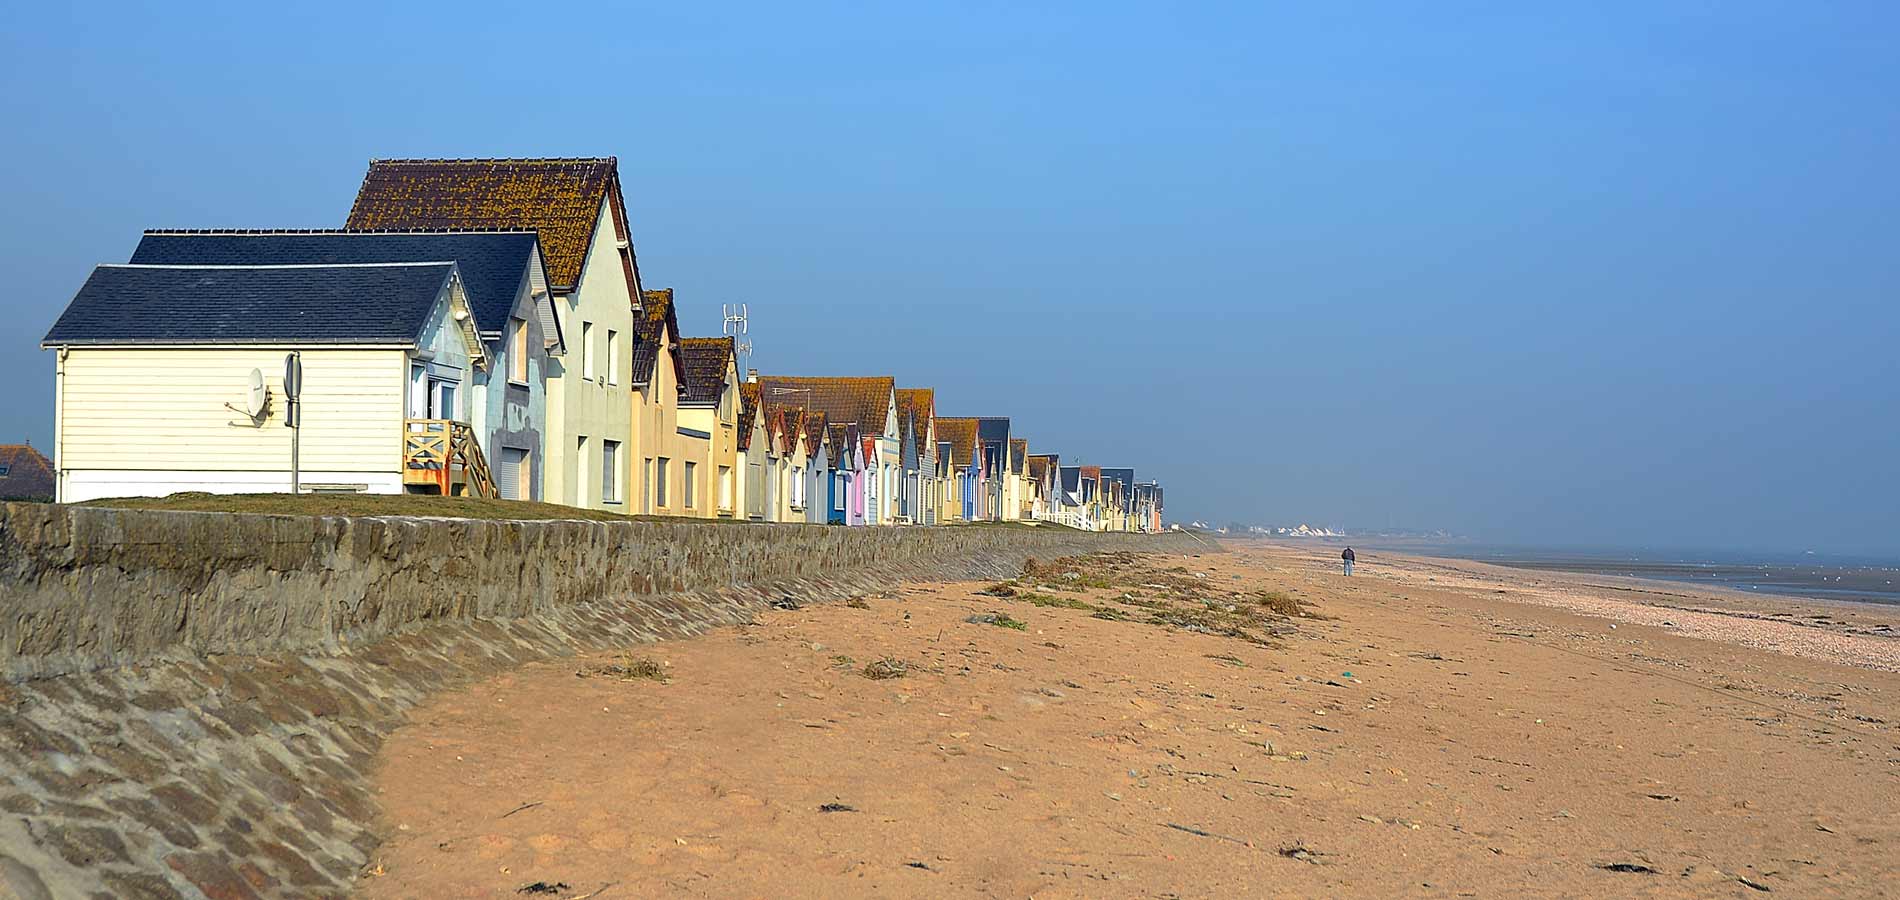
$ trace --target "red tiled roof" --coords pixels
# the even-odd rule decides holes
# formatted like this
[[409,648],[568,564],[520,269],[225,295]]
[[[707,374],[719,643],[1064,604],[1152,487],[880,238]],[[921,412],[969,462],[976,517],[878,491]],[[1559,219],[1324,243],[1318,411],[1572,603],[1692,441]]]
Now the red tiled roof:
[[760,376],[765,403],[802,405],[825,413],[829,422],[841,424],[859,424],[870,434],[882,433],[894,391],[894,380],[890,377],[818,377]]
[[446,228],[527,229],[538,232],[552,290],[572,291],[579,282],[603,203],[609,204],[616,240],[627,243],[619,250],[629,291],[637,294],[638,276],[614,157],[599,158],[523,159],[410,159],[372,160],[345,224],[350,229],[439,229]]

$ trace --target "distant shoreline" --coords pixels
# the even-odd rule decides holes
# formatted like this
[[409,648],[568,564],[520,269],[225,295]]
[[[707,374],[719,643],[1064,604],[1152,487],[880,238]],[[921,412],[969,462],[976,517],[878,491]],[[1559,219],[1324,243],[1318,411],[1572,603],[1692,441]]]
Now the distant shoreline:
[[1778,599],[1900,606],[1900,565],[1850,561],[1821,557],[1814,562],[1801,562],[1791,555],[1762,554],[1756,559],[1744,554],[1695,554],[1661,551],[1573,551],[1472,544],[1467,545],[1351,538],[1293,539],[1253,538],[1288,548],[1342,547],[1350,543],[1361,549],[1484,563],[1518,570],[1593,575],[1734,591],[1744,595]]

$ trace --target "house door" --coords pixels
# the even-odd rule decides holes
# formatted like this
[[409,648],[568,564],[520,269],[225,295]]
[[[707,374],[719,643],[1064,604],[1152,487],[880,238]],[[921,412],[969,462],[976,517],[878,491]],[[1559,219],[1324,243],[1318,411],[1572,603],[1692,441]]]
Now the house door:
[[523,500],[532,499],[532,463],[530,451],[516,448],[503,448],[496,460],[495,482],[504,499]]

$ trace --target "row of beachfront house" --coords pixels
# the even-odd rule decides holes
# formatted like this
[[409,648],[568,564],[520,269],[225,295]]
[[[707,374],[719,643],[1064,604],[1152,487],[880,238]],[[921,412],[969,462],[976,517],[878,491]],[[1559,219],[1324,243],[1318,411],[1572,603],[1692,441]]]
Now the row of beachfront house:
[[56,357],[54,483],[62,502],[175,493],[328,492],[472,494],[649,515],[860,525],[1011,521],[1048,522],[1094,530],[1160,530],[1163,492],[1130,470],[1071,465],[1014,435],[1008,417],[940,417],[933,389],[900,385],[893,377],[796,377],[740,372],[733,339],[681,336],[675,292],[642,283],[614,159],[373,160],[342,228],[319,230],[155,230],[144,233],[127,263],[97,266],[42,342]]

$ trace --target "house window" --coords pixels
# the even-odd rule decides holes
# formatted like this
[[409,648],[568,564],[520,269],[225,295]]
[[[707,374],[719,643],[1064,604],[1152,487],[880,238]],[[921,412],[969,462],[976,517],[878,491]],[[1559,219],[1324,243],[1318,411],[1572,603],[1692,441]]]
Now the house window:
[[4,477],[10,474],[10,466],[6,464],[0,464],[0,477]]
[[580,341],[581,371],[583,380],[591,380],[595,378],[595,370],[594,355],[592,351],[592,323],[583,321],[581,328]]
[[528,357],[528,322],[519,318],[511,318],[509,324],[508,350],[510,355],[509,368],[509,381],[519,384],[526,384],[529,378]]
[[577,437],[576,456],[576,468],[577,476],[576,483],[575,502],[584,505],[589,501],[588,492],[589,488],[586,473],[588,469],[588,439],[585,435],[581,435]]
[[662,457],[656,459],[655,490],[655,500],[657,508],[665,508],[668,504],[668,480],[670,459]]
[[618,455],[620,441],[602,440],[602,478],[601,491],[603,503],[620,503]]
[[606,379],[608,384],[618,384],[619,358],[619,346],[618,333],[610,328],[606,333]]
[[455,420],[460,420],[457,390],[458,386],[455,382],[431,377],[430,381],[431,407],[431,418]]
[[697,500],[696,481],[696,474],[697,464],[691,460],[683,463],[683,477],[684,481],[682,494],[684,508],[691,509],[696,507]]
[[834,508],[838,511],[844,511],[846,507],[846,477],[841,473],[834,476]]
[[642,464],[643,497],[641,508],[643,512],[651,512],[653,508],[653,479],[652,475],[653,459],[648,457]]
[[732,491],[733,487],[732,480],[732,468],[721,465],[718,469],[718,501],[720,509],[729,511],[733,508]]

